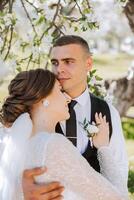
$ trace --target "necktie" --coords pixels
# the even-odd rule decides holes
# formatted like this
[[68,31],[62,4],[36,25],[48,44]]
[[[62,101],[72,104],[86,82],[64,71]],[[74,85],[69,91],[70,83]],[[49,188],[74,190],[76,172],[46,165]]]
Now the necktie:
[[74,108],[74,106],[78,103],[74,100],[73,100],[68,104],[69,108],[70,117],[66,122],[66,136],[76,147],[77,141],[77,127],[76,118],[76,114]]

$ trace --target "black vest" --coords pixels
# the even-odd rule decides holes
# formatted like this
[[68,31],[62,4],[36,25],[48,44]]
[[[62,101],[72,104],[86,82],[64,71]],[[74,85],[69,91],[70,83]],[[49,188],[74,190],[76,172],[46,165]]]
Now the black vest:
[[[95,121],[95,115],[96,111],[98,113],[100,113],[101,111],[102,115],[106,115],[107,122],[109,122],[110,136],[111,139],[112,131],[112,123],[111,119],[110,110],[108,104],[103,100],[97,97],[92,94],[90,94],[91,100],[91,122],[94,121]],[[100,168],[98,159],[97,158],[97,149],[95,147],[91,147],[89,141],[89,144],[86,150],[83,154],[83,156],[88,162],[96,171],[100,172]],[[56,132],[59,133],[63,134],[63,132],[60,126],[59,125],[58,123],[56,127]]]

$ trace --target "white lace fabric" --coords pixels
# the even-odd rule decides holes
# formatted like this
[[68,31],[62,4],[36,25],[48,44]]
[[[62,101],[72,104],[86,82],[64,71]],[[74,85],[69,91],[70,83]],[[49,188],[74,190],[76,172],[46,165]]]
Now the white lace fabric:
[[[127,199],[122,197],[118,191],[118,187],[114,187],[111,183],[114,184],[114,179],[110,178],[110,182],[106,180],[103,176],[95,171],[80,154],[76,148],[63,136],[59,134],[51,134],[42,133],[35,137],[31,143],[31,151],[32,155],[29,155],[28,161],[26,167],[44,166],[44,164],[48,168],[47,172],[43,175],[36,177],[36,181],[41,183],[42,182],[60,181],[65,187],[65,192],[63,193],[64,197],[64,200],[104,200],[120,200]],[[110,171],[112,171],[112,165],[106,168]],[[106,167],[102,163],[101,168]],[[109,176],[113,176],[112,172]]]
[[[128,175],[124,173],[128,170],[124,170],[125,163],[123,167],[121,163],[114,158],[113,152],[110,147],[111,146],[107,146],[105,147],[101,147],[98,151],[98,158],[100,166],[100,170],[101,174],[115,186],[126,199],[128,198],[127,180],[126,178],[127,176]],[[121,170],[118,170],[119,169]]]
[[103,176],[95,171],[80,154],[76,148],[72,144],[68,139],[61,135],[56,133],[51,134],[49,133],[38,133],[34,136],[30,138],[32,127],[32,123],[29,116],[26,112],[18,118],[13,125],[11,131],[11,144],[1,148],[1,152],[0,167],[0,172],[4,172],[0,178],[3,177],[4,185],[0,189],[0,200],[24,200],[22,189],[22,173],[24,169],[29,169],[35,167],[47,166],[48,171],[44,174],[34,178],[39,183],[47,183],[53,181],[58,181],[65,186],[64,196],[64,200],[127,200],[127,191],[125,190],[125,186],[120,186],[122,181],[124,181],[122,176],[117,172],[116,161],[112,160],[113,156],[109,148],[103,148],[99,149],[98,154],[101,170]]

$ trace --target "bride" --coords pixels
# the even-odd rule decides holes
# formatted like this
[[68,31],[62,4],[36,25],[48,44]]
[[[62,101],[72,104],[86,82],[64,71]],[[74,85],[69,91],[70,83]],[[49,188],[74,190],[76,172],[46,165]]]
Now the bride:
[[[117,188],[100,174],[95,171],[80,154],[70,141],[60,134],[55,133],[55,127],[58,122],[69,118],[68,104],[71,100],[66,94],[62,93],[61,87],[54,74],[47,70],[39,69],[21,72],[11,81],[9,88],[9,95],[3,105],[1,112],[1,121],[4,125],[3,130],[5,134],[3,141],[4,147],[1,151],[0,156],[0,200],[20,200],[24,199],[22,189],[22,176],[24,169],[32,168],[46,165],[48,169],[45,174],[35,177],[35,181],[38,183],[56,181],[60,181],[65,188],[63,194],[64,200],[120,200],[127,199],[126,194],[122,194]],[[114,176],[114,170],[112,174],[110,170],[113,167],[107,162],[101,164],[101,157],[105,156],[105,153],[100,148],[98,151],[98,155],[102,172],[105,171],[105,168],[109,169],[109,176]],[[100,115],[96,114],[96,122],[101,122],[100,128],[108,134],[108,125],[105,118]]]

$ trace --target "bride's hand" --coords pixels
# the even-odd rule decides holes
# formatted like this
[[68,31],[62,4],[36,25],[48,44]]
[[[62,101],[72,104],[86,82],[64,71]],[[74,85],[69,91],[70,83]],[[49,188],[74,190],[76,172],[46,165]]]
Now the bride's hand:
[[95,116],[95,120],[97,125],[98,123],[99,132],[96,134],[95,135],[93,138],[93,144],[97,149],[103,146],[108,146],[109,144],[109,125],[106,121],[106,116],[103,116],[102,118],[102,113],[96,113]]

